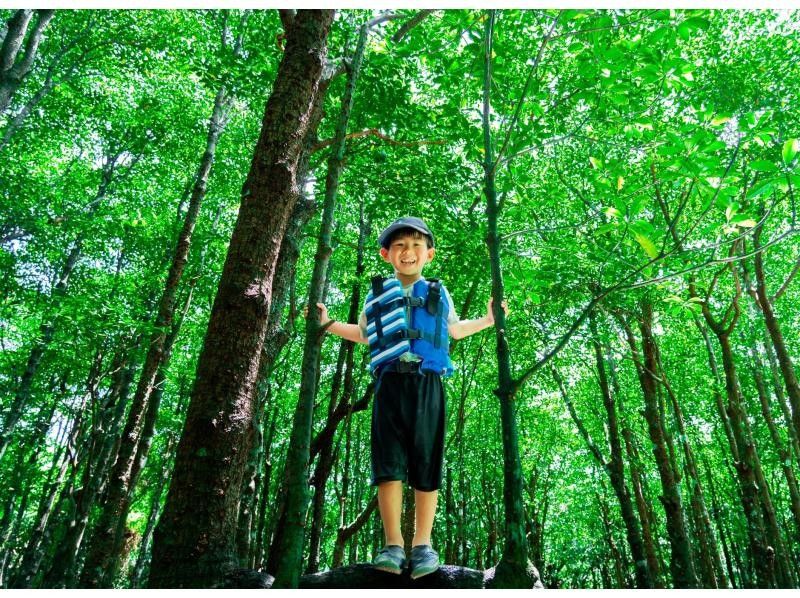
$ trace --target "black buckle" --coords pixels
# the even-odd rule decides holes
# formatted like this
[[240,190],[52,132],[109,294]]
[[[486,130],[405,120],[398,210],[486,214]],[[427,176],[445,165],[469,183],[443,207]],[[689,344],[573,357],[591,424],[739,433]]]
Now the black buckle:
[[385,366],[385,371],[400,373],[415,373],[419,372],[420,362],[416,361],[402,361],[398,359]]

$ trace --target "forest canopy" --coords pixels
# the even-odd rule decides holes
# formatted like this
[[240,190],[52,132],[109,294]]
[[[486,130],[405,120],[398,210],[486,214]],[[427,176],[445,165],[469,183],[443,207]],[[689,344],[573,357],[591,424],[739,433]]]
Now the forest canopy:
[[[800,12],[784,10],[122,10],[0,10],[0,588],[153,587],[223,585],[221,574],[237,569],[276,576],[276,588],[309,584],[312,574],[369,561],[384,539],[369,475],[371,380],[367,347],[324,334],[313,304],[324,301],[333,320],[355,323],[373,276],[393,274],[378,252],[378,233],[399,216],[422,216],[436,235],[436,254],[423,276],[443,280],[461,320],[484,316],[491,297],[496,326],[450,344],[455,373],[447,382],[445,474],[432,538],[446,564],[482,571],[497,567],[499,584],[516,585],[533,564],[545,588],[800,587],[800,309],[800,222]],[[169,552],[191,544],[210,561],[207,575],[169,563]]]

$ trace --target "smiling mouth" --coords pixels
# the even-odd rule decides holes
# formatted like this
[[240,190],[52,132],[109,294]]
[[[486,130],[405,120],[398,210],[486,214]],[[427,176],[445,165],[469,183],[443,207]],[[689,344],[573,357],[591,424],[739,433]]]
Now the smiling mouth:
[[414,261],[401,261],[401,264],[404,265],[412,265],[416,263],[416,260],[412,260]]

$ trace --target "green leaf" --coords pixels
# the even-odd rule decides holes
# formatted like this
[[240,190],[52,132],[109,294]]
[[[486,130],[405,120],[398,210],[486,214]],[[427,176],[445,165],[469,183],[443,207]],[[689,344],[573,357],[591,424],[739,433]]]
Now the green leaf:
[[591,156],[590,155],[589,160],[593,168],[598,169],[602,168],[603,164],[602,162],[603,161],[598,158]]
[[649,257],[654,258],[658,257],[659,252],[656,248],[654,243],[648,237],[643,234],[639,233],[634,233],[634,237],[636,241],[640,244]]
[[756,160],[758,161],[751,162],[749,166],[752,170],[760,172],[775,172],[778,170],[774,163],[766,160]]
[[795,138],[787,140],[783,145],[782,152],[783,161],[786,165],[790,164],[800,150],[800,140]]
[[700,17],[691,17],[691,18],[684,20],[677,28],[678,33],[683,39],[688,40],[695,32],[708,29],[710,23],[707,19]]
[[755,198],[767,193],[771,191],[776,182],[776,178],[772,178],[761,181],[752,187],[748,192],[746,196],[749,199]]

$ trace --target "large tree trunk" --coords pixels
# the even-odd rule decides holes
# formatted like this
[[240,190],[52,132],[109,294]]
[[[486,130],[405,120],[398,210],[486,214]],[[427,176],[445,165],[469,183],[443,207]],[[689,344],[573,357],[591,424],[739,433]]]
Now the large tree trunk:
[[150,587],[206,587],[220,582],[225,574],[237,566],[235,539],[236,520],[254,405],[253,399],[271,299],[273,275],[286,224],[298,196],[296,168],[325,60],[327,37],[334,11],[299,10],[287,34],[286,47],[266,110],[249,174],[242,190],[242,202],[228,252],[200,358],[184,430],[177,451],[175,470],[163,513],[155,532]]

